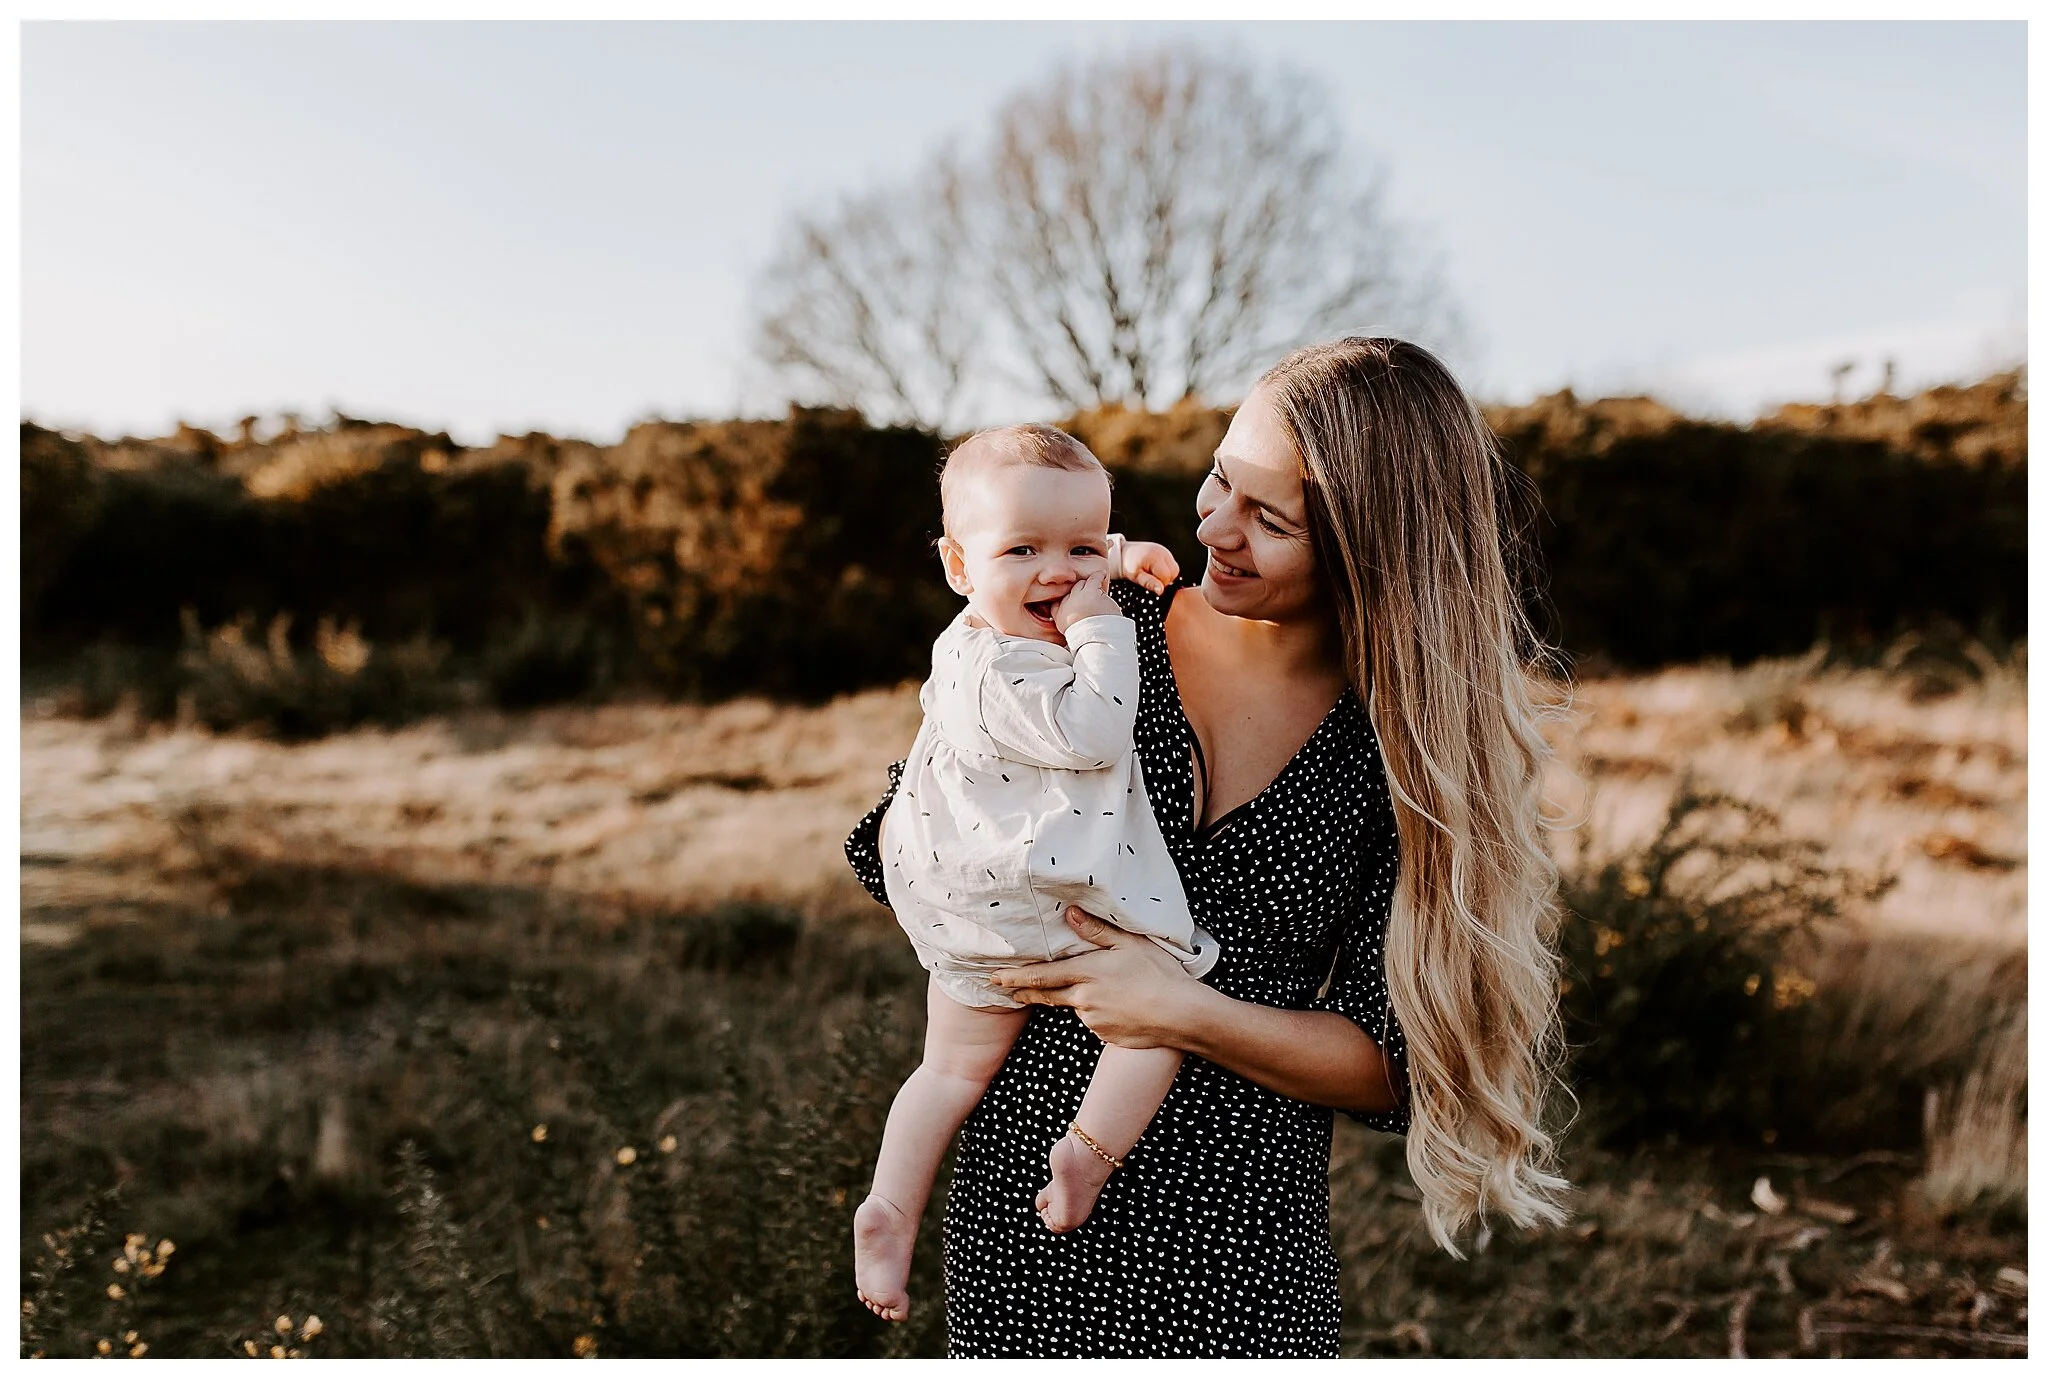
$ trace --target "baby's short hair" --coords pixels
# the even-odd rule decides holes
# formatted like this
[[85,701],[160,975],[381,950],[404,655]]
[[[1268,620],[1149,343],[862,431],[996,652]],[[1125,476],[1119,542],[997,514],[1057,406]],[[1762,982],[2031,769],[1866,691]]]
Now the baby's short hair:
[[942,506],[949,535],[955,495],[960,485],[977,475],[1007,464],[1021,464],[1075,472],[1098,471],[1110,482],[1109,472],[1096,456],[1077,439],[1059,428],[1035,423],[1025,423],[979,431],[951,450],[941,468],[940,483]]

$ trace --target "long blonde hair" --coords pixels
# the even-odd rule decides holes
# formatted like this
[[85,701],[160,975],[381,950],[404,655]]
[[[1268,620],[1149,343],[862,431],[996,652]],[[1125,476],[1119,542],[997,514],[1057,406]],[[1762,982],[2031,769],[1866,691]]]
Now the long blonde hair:
[[1527,617],[1508,559],[1513,530],[1502,509],[1511,480],[1490,430],[1447,369],[1426,350],[1401,340],[1353,337],[1299,350],[1260,380],[1299,452],[1318,566],[1339,624],[1347,673],[1367,705],[1383,754],[1398,826],[1400,861],[1385,949],[1390,998],[1407,1039],[1412,1101],[1406,1155],[1434,1238],[1455,1256],[1454,1232],[1496,1211],[1519,1225],[1564,1220],[1547,1109],[1559,1059],[1556,867],[1539,838],[1541,773],[1552,752],[1539,727],[1562,709],[1560,679]]

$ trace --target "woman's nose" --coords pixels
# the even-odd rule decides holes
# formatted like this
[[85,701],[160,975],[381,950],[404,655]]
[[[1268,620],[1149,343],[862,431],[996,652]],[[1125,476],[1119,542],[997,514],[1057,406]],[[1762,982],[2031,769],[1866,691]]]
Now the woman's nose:
[[1196,533],[1198,541],[1205,546],[1229,548],[1241,543],[1241,535],[1228,517],[1228,504],[1218,506],[1201,516]]

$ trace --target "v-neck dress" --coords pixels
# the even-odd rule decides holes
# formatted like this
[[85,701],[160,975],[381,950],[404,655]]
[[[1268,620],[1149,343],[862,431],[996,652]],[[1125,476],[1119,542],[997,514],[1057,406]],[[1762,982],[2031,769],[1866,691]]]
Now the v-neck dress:
[[[1075,1115],[1103,1044],[1069,1009],[1035,1006],[1007,1061],[962,1130],[944,1221],[948,1348],[958,1357],[1311,1357],[1337,1354],[1342,1309],[1328,1217],[1332,1110],[1282,1096],[1202,1058],[1188,1056],[1165,1102],[1080,1229],[1052,1235],[1033,1214],[1033,1197],[1047,1179],[1047,1153]],[[1382,945],[1398,866],[1396,827],[1379,748],[1364,707],[1348,688],[1298,752],[1262,792],[1197,834],[1194,812],[1194,734],[1184,714],[1169,660],[1163,624],[1178,583],[1160,597],[1120,581],[1110,591],[1138,631],[1141,690],[1135,738],[1145,782],[1197,922],[1219,941],[1223,955],[1204,980],[1226,995],[1274,1007],[1336,1011],[1358,1022],[1405,1077],[1406,1045],[1388,998]],[[889,792],[847,838],[846,853],[865,888],[886,904],[877,835],[902,769],[891,767]],[[1355,1116],[1376,1130],[1406,1132],[1407,1110]]]

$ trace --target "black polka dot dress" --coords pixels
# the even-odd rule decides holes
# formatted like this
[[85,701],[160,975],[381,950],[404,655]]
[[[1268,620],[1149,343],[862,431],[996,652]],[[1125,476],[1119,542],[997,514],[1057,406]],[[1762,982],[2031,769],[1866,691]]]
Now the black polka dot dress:
[[[1328,1165],[1333,1112],[1277,1094],[1190,1055],[1163,1106],[1082,1227],[1058,1237],[1033,1215],[1033,1197],[1047,1179],[1047,1152],[1075,1115],[1103,1045],[1068,1009],[1036,1007],[1001,1071],[963,1129],[944,1224],[949,1350],[960,1357],[1304,1357],[1336,1355],[1340,1328],[1338,1265],[1330,1239]],[[1278,1007],[1337,1011],[1358,1022],[1405,1074],[1405,1042],[1387,999],[1382,944],[1397,868],[1396,829],[1378,746],[1363,705],[1349,689],[1266,790],[1195,835],[1193,780],[1195,743],[1169,666],[1163,621],[1171,600],[1119,581],[1111,591],[1138,628],[1142,690],[1136,736],[1144,777],[1198,922],[1220,941],[1223,957],[1205,980],[1228,996]],[[847,839],[848,856],[869,893],[884,899],[877,840],[887,795]],[[1376,1129],[1405,1132],[1406,1110],[1356,1117]]]

